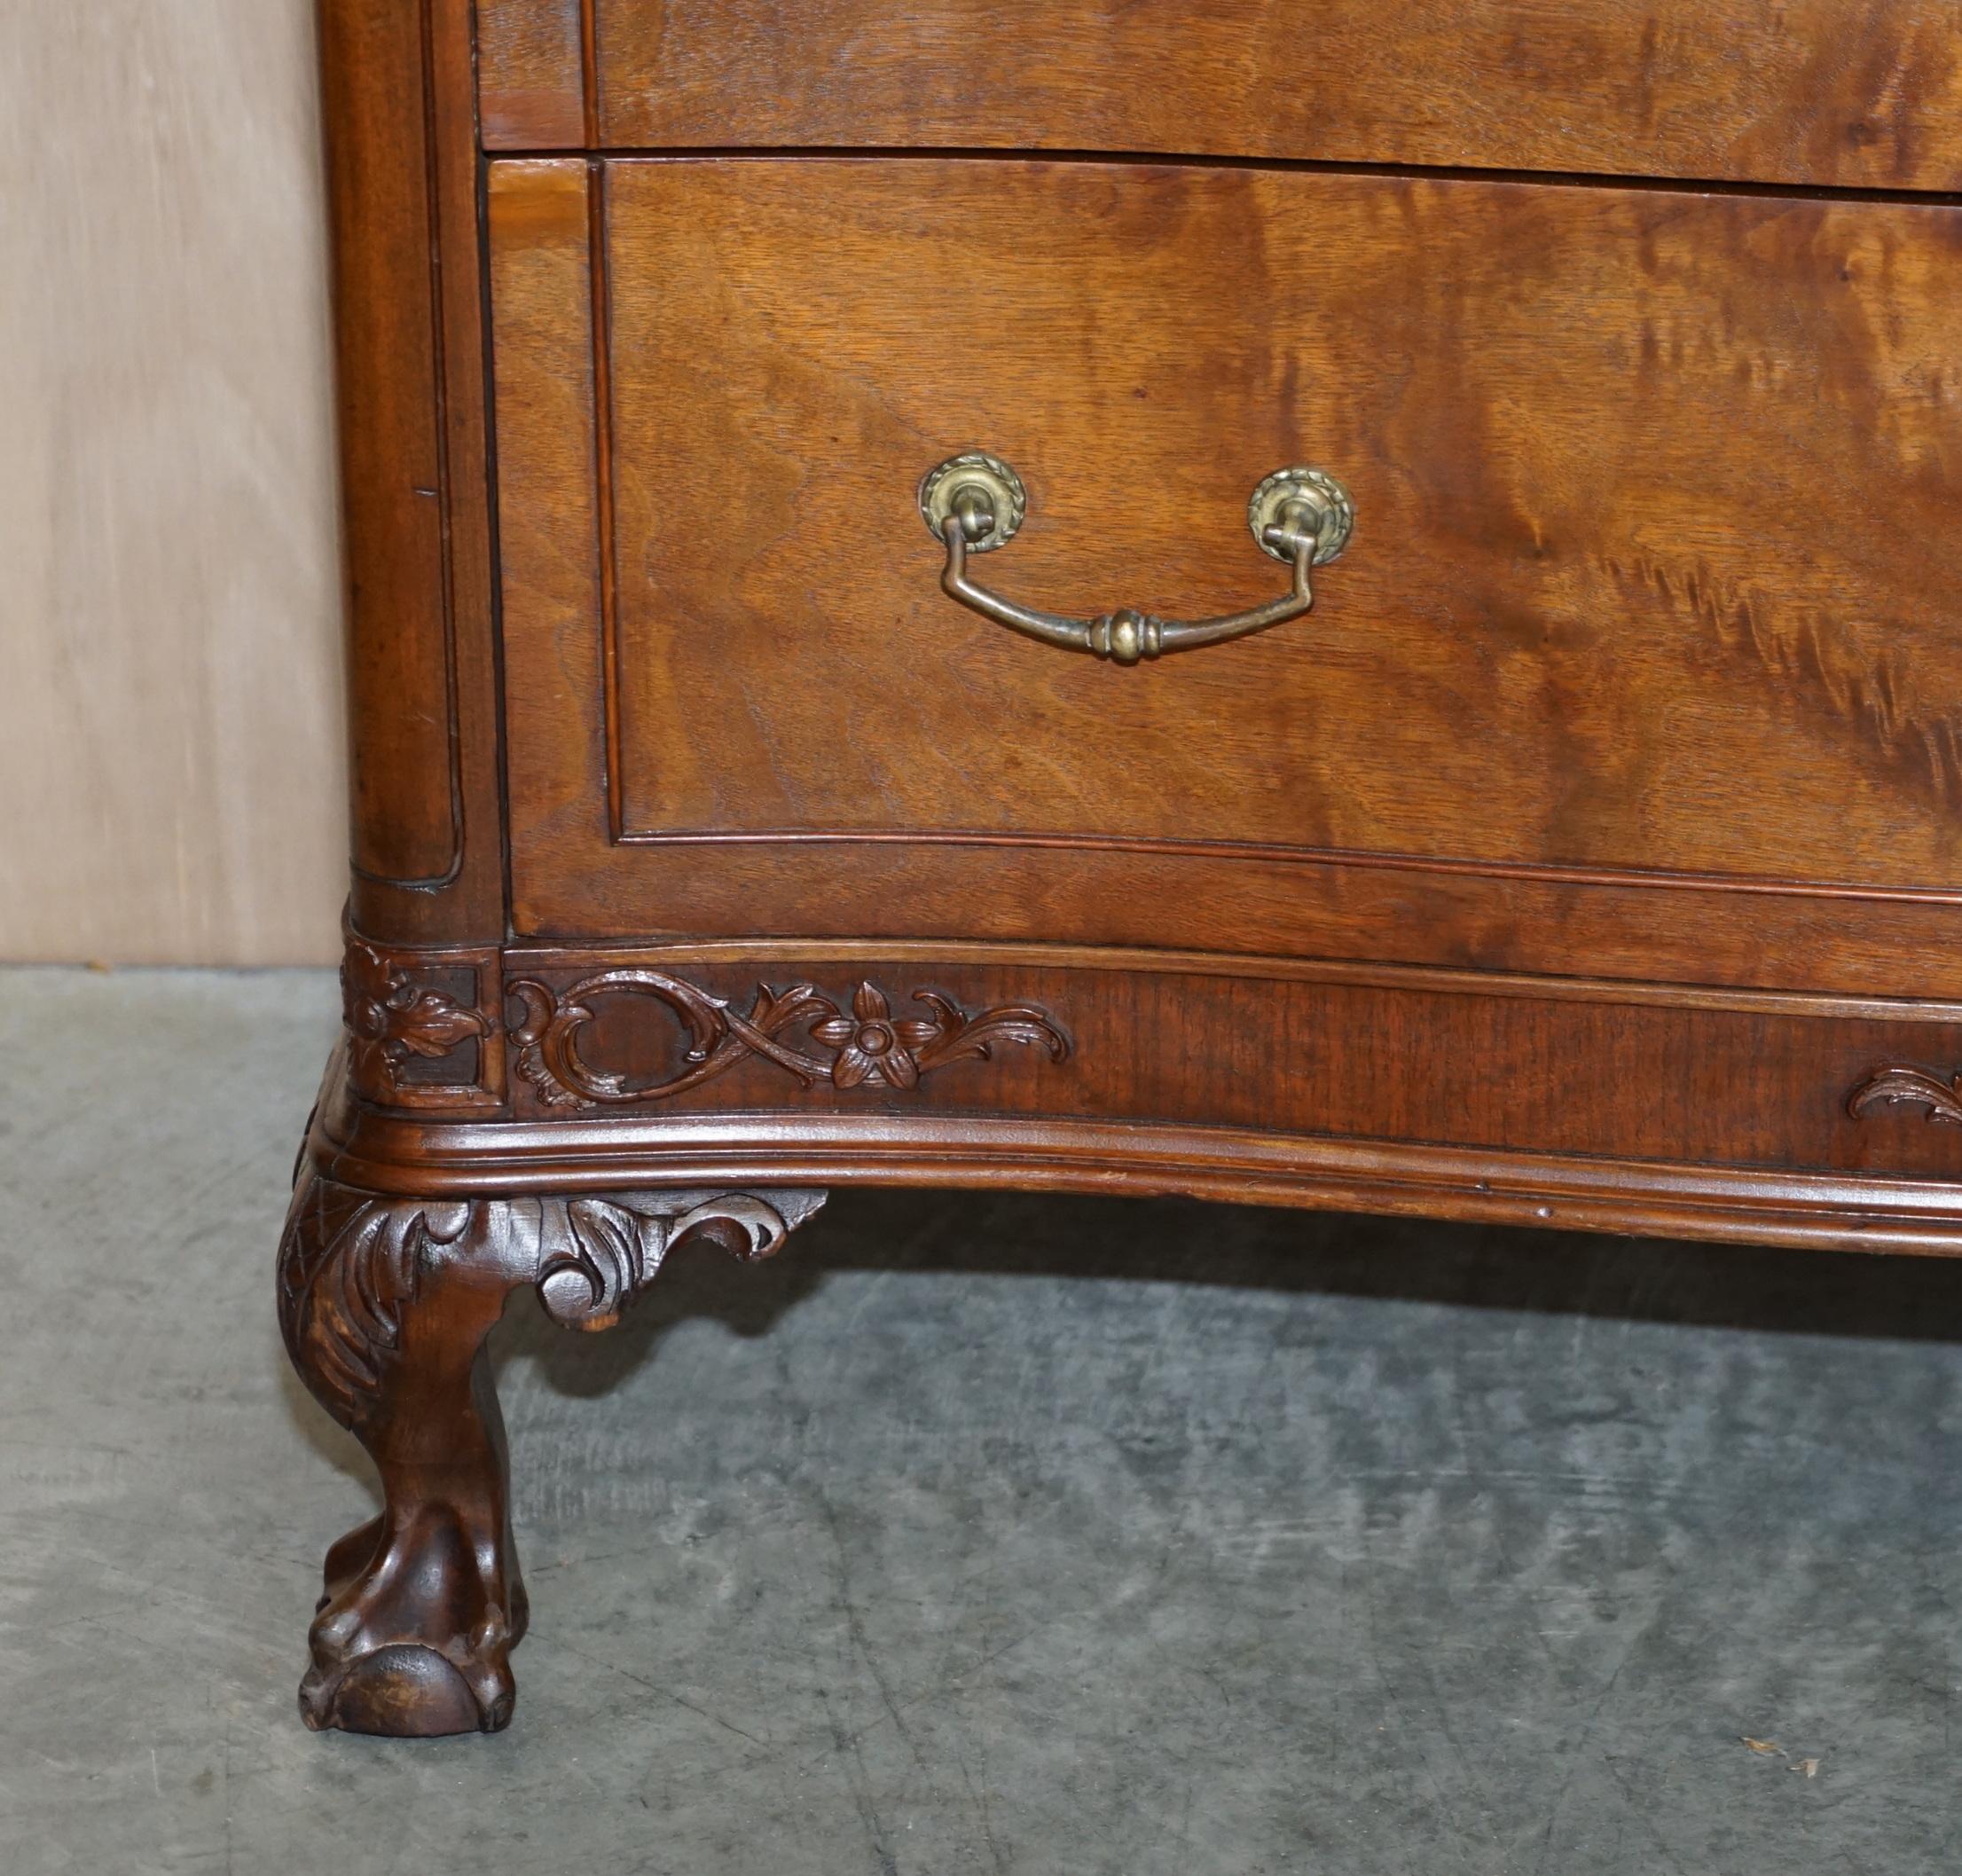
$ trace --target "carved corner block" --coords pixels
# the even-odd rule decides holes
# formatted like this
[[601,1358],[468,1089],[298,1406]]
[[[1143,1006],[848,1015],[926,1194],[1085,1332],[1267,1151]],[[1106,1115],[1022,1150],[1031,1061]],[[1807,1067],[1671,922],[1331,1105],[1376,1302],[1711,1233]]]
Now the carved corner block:
[[349,931],[341,970],[349,1084],[357,1097],[378,1105],[415,1110],[498,1109],[506,1100],[506,1036],[500,954],[495,949],[388,950]]
[[288,1352],[310,1392],[367,1449],[382,1476],[384,1510],[330,1549],[300,1702],[308,1726],[408,1738],[498,1730],[510,1722],[516,1694],[509,1658],[530,1619],[509,1520],[508,1453],[485,1343],[514,1292],[532,1285],[553,1319],[582,1330],[607,1328],[653,1282],[674,1248],[695,1238],[714,1242],[747,1260],[769,1257],[825,1203],[822,1193],[724,1194],[695,1192],[426,1201],[357,1192],[306,1171],[296,1191],[279,1256],[279,1313]]

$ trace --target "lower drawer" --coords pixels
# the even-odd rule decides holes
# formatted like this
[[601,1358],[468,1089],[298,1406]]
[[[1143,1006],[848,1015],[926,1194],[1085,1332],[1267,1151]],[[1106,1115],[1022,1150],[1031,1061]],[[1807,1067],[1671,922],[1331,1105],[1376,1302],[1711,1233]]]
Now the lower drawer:
[[980,1118],[1220,1129],[1780,1172],[1962,1177],[1962,1126],[1924,1125],[1942,1079],[1962,1063],[1962,1008],[1788,996],[1734,997],[1449,971],[1273,965],[1144,954],[1085,969],[1056,953],[1008,953],[996,960],[791,946],[745,947],[740,962],[720,946],[594,959],[549,950],[509,955],[504,990],[518,1027],[510,1040],[511,1094],[519,1119],[671,1129],[708,1117],[781,1111],[797,1128],[946,1119],[955,1142]]
[[[1353,957],[1803,988],[1962,993],[1962,642],[1953,628],[1962,349],[1949,308],[1962,250],[1962,208],[1663,191],[1082,161],[719,159],[492,164],[490,211],[515,922],[536,938],[737,936],[1034,940]],[[978,444],[1020,469],[1028,496],[1023,531],[970,572],[1017,600],[1092,619],[1120,601],[1168,616],[1225,614],[1285,593],[1290,577],[1248,538],[1248,493],[1272,469],[1314,463],[1346,483],[1356,514],[1347,553],[1315,572],[1315,611],[1260,634],[1124,668],[1014,632],[950,600],[917,498],[923,471]]]

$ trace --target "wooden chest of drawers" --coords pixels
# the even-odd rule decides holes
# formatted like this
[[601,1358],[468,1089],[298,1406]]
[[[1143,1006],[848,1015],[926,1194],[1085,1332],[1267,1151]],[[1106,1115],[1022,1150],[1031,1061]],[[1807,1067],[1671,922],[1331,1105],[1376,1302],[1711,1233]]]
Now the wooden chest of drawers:
[[573,1327],[606,1327],[689,1236],[766,1254],[839,1182],[932,1182],[1168,1192],[1787,1243],[1942,1252],[1962,1247],[1962,551],[1953,524],[1962,467],[1962,38],[1948,5],[1497,0],[962,6],[843,0],[323,0],[338,264],[356,786],[345,1045],[329,1074],[280,1259],[282,1318],[302,1372],[381,1464],[388,1509],[334,1552],[302,1706],[312,1723],[418,1734],[503,1724],[523,1618],[483,1337],[519,1288]]

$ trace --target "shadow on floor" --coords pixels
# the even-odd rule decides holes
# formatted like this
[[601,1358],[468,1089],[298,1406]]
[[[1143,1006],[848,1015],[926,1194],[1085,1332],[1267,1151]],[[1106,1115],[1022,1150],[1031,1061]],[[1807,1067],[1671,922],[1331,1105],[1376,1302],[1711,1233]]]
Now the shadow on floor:
[[532,1360],[553,1390],[580,1398],[605,1393],[647,1360],[665,1333],[682,1321],[710,1318],[742,1337],[762,1337],[835,1272],[934,1272],[1228,1286],[1587,1318],[1886,1340],[1962,1341],[1962,1260],[1696,1244],[1156,1199],[865,1189],[840,1193],[773,1263],[744,1270],[703,1247],[682,1250],[620,1326],[601,1338],[570,1337],[520,1303],[498,1333],[499,1361]]

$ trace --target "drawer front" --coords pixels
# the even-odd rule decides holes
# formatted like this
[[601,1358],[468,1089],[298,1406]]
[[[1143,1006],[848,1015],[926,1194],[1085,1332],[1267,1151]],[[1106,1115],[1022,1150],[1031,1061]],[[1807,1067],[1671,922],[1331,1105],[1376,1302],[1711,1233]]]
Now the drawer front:
[[[494,165],[491,212],[515,887],[521,929],[977,936],[1379,955],[1813,985],[1922,987],[1962,899],[1962,545],[1954,530],[1962,341],[1951,311],[1962,215],[1952,208],[1081,161],[747,159]],[[990,585],[1060,612],[1227,613],[1287,589],[1245,527],[1249,492],[1272,469],[1315,463],[1347,484],[1358,518],[1307,618],[1127,670],[1018,636],[949,601],[915,497],[922,471],[976,444],[1022,472],[1029,514],[1013,544],[972,566]]]
[[[969,1123],[983,1116],[1146,1128],[1171,1120],[1188,1129],[1411,1143],[1492,1153],[1889,1177],[1953,1178],[1962,1165],[1962,1131],[1925,1122],[1931,1100],[1954,1114],[1950,1064],[1962,1060],[1962,1009],[1943,1005],[1584,983],[1430,969],[1235,962],[1230,976],[1198,959],[1158,951],[1103,954],[1091,969],[1033,948],[997,947],[979,961],[953,946],[885,953],[756,942],[648,951],[518,949],[505,962],[532,1019],[517,1041],[512,1087],[519,1119],[535,1123],[577,1114],[594,1124],[789,1111],[803,1125],[839,1119]],[[925,1040],[901,1077],[870,1071],[850,1024],[867,999]],[[976,1024],[988,1051],[942,1046],[953,1023]],[[1906,1072],[1919,1097],[1896,1103],[1879,1096]]]
[[919,0],[906,7],[853,0],[481,0],[484,126],[492,147],[926,146],[1119,151],[1618,173],[1914,189],[1962,188],[1962,28],[1952,0],[1328,0],[1309,11],[1270,0],[1054,0],[992,11],[958,0]]

